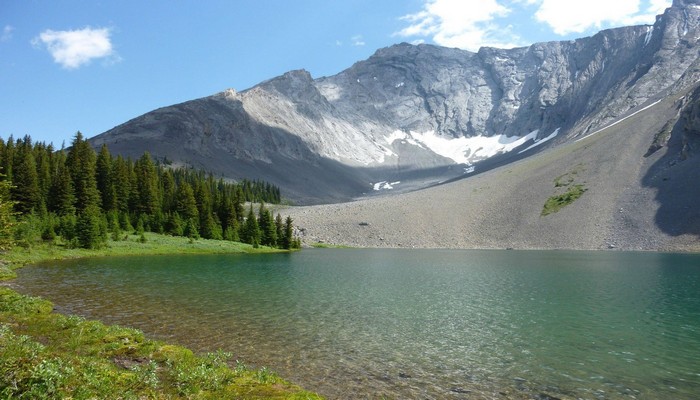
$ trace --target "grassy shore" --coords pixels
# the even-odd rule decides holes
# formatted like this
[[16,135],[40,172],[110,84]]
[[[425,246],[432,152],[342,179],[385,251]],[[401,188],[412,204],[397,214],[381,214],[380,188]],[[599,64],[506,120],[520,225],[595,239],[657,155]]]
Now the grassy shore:
[[[22,295],[8,288],[0,287],[0,398],[57,399],[61,398],[170,399],[319,399],[320,397],[285,381],[266,368],[253,370],[232,359],[230,354],[220,352],[202,355],[196,355],[186,348],[148,339],[138,330],[116,326],[107,326],[99,322],[53,313],[53,304],[40,298]],[[150,234],[146,234],[146,243],[141,243],[136,235],[125,240],[109,243],[107,247],[97,250],[67,249],[60,245],[38,244],[28,248],[18,248],[1,255],[0,276],[5,280],[15,277],[14,270],[28,264],[55,259],[86,257],[184,253],[218,253],[271,252],[276,250],[220,241],[198,240],[191,242],[187,239]]]
[[77,258],[109,256],[150,255],[177,254],[215,254],[238,253],[259,253],[282,252],[287,251],[262,246],[257,248],[247,244],[236,242],[200,239],[190,241],[186,238],[148,233],[144,233],[145,242],[140,241],[140,235],[126,235],[124,240],[114,241],[110,239],[104,247],[97,249],[70,248],[60,243],[34,243],[29,247],[16,246],[9,252],[0,255],[0,280],[13,279],[16,275],[14,270],[23,266],[44,261]]

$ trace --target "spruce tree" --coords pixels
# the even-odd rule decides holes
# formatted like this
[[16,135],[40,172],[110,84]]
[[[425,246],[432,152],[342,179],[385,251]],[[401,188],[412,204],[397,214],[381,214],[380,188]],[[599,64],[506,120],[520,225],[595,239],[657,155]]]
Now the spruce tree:
[[41,195],[36,167],[36,163],[31,146],[31,140],[26,136],[24,142],[18,143],[16,157],[14,158],[13,173],[13,187],[11,191],[12,199],[16,201],[15,210],[22,214],[26,214],[34,210],[38,210],[39,204],[41,200]]
[[0,173],[0,251],[6,251],[14,244],[14,229],[16,225],[14,214],[14,203],[10,198],[11,181],[5,180],[4,174]]
[[60,152],[57,156],[56,165],[53,169],[53,173],[51,185],[49,192],[49,196],[48,207],[49,211],[54,212],[60,216],[75,214],[75,208],[74,206],[75,198],[72,179],[64,161],[65,157]]
[[115,205],[118,210],[122,212],[128,212],[130,203],[132,188],[131,174],[129,164],[120,154],[113,160],[112,173],[113,186],[115,189]]
[[251,244],[256,248],[260,243],[260,237],[261,235],[257,219],[253,210],[253,206],[251,203],[249,211],[243,226],[242,226],[240,234],[241,241],[245,243]]
[[260,243],[265,246],[269,246],[272,247],[276,246],[277,239],[276,228],[274,220],[269,210],[265,206],[263,201],[260,204],[258,215],[258,223],[261,235]]
[[140,214],[152,215],[161,208],[160,199],[158,188],[158,177],[155,166],[148,152],[145,152],[141,158],[134,164],[134,171],[136,178],[136,184],[137,202],[135,211]]
[[282,216],[278,213],[275,219],[275,226],[277,237],[277,246],[279,247],[283,247],[284,243],[284,238],[285,234],[284,225],[282,218]]
[[106,238],[101,227],[103,219],[100,213],[101,200],[99,194],[95,177],[96,173],[96,154],[87,141],[83,139],[82,134],[78,131],[66,159],[66,165],[71,174],[75,195],[75,204],[77,215],[76,228],[76,236],[79,246],[85,248],[98,248]]
[[96,156],[94,151],[83,137],[81,133],[77,132],[69,152],[66,159],[66,165],[71,175],[75,197],[75,207],[77,212],[80,213],[94,206],[99,207],[100,203],[100,199],[95,176]]
[[117,195],[113,180],[112,167],[113,164],[112,157],[108,150],[106,145],[103,144],[97,156],[96,163],[96,182],[102,201],[102,210],[106,212],[116,209],[116,199]]
[[181,217],[185,221],[193,220],[197,221],[199,218],[199,214],[196,202],[192,188],[188,182],[183,182],[176,188],[176,210]]
[[289,216],[285,219],[284,236],[283,248],[288,249],[294,248],[293,225],[292,226],[293,221],[292,218]]

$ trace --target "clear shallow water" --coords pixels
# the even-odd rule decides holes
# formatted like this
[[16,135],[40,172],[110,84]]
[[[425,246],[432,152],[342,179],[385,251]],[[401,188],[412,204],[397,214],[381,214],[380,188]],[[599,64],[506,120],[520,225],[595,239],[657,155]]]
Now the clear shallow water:
[[48,297],[62,311],[138,328],[155,337],[177,342],[203,352],[223,348],[251,365],[267,365],[288,379],[331,398],[502,398],[500,391],[516,398],[546,394],[559,397],[602,398],[661,398],[692,399],[700,397],[700,255],[608,252],[405,250],[315,250],[292,254],[203,256],[168,256],[75,260],[20,269],[16,284],[22,292]]

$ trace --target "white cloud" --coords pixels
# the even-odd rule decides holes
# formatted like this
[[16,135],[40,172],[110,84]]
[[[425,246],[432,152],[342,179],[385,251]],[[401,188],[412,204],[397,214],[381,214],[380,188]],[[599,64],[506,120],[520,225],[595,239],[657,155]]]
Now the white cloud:
[[590,29],[600,29],[605,27],[647,23],[653,23],[655,15],[663,13],[664,9],[672,4],[670,0],[651,0],[646,2],[647,6],[642,9],[641,0],[588,0],[584,2],[577,0],[543,0],[535,14],[536,20],[548,24],[556,34],[561,35],[584,32]]
[[404,37],[431,37],[436,44],[451,47],[456,47],[471,50],[476,50],[482,46],[509,47],[520,45],[520,39],[507,27],[500,26],[493,22],[496,18],[505,17],[512,11],[495,0],[427,0],[422,11],[401,17],[410,24],[394,35]]
[[543,24],[549,27],[554,34],[561,35],[587,33],[609,27],[653,23],[656,15],[663,13],[664,9],[671,6],[672,0],[474,0],[423,0],[423,8],[417,12],[400,18],[408,24],[393,35],[412,39],[413,42],[428,39],[439,45],[462,48],[474,51],[483,46],[506,48],[527,45],[522,38],[532,35],[535,30],[541,30]]
[[93,59],[104,58],[113,62],[119,59],[113,48],[110,38],[111,31],[107,28],[102,28],[94,29],[88,27],[78,30],[58,31],[46,30],[31,41],[35,46],[45,45],[56,63],[67,69],[75,69],[87,64]]
[[2,42],[6,42],[12,39],[14,29],[15,28],[9,25],[6,25],[3,29],[1,34],[0,35],[0,41]]
[[356,35],[351,38],[351,42],[353,46],[363,46],[366,44],[364,40],[362,35]]

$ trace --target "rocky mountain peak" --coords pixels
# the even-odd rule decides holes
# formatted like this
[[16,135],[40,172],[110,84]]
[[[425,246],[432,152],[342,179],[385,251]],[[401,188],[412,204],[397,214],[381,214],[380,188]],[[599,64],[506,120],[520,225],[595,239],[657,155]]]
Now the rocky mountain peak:
[[[233,178],[268,179],[298,201],[313,202],[352,198],[372,191],[377,182],[403,182],[392,190],[410,190],[466,175],[484,168],[531,154],[547,146],[585,136],[670,93],[686,90],[700,78],[698,56],[700,32],[700,0],[677,0],[653,26],[633,26],[606,30],[592,36],[571,41],[539,43],[516,49],[483,48],[476,52],[430,45],[401,43],[381,49],[336,75],[314,79],[307,70],[293,70],[241,92],[230,91],[157,110],[119,126],[93,139],[95,146],[105,143],[115,152],[138,157],[146,149],[156,157],[164,157]],[[303,197],[316,186],[315,197]]]
[[696,5],[700,5],[700,0],[673,0],[672,7],[683,7]]

